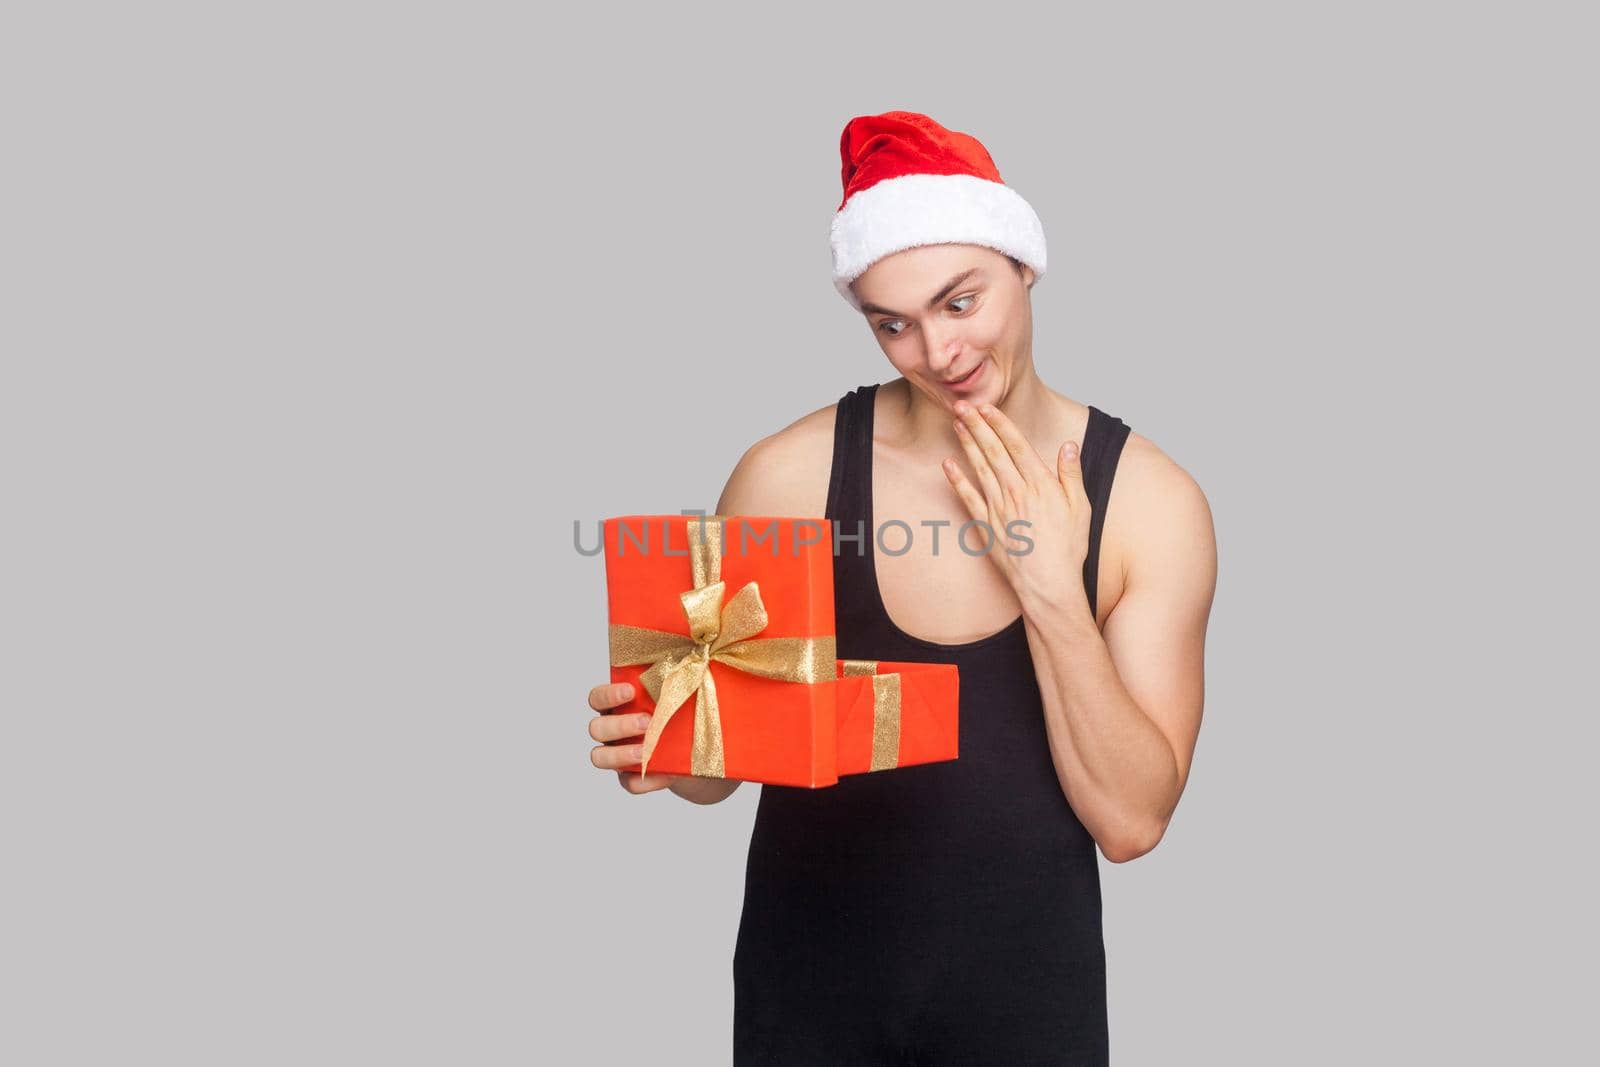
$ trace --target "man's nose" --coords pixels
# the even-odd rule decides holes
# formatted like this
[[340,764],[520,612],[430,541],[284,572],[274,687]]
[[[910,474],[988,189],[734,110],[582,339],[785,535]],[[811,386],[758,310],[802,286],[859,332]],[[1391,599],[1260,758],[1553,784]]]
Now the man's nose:
[[935,331],[929,330],[924,332],[927,339],[927,359],[930,369],[937,373],[941,373],[952,364],[959,354],[960,346],[959,339],[953,336],[940,334]]

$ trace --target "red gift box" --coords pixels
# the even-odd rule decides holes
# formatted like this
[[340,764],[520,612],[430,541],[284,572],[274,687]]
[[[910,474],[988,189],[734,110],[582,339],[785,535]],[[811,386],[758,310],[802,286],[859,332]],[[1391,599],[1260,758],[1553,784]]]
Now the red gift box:
[[861,660],[837,661],[837,773],[842,776],[959,758],[959,675],[955,664]]
[[837,662],[835,658],[831,525],[824,520],[770,517],[658,515],[614,517],[603,522],[613,682],[631,682],[637,695],[615,712],[653,711],[644,762],[624,768],[812,787],[836,783]]

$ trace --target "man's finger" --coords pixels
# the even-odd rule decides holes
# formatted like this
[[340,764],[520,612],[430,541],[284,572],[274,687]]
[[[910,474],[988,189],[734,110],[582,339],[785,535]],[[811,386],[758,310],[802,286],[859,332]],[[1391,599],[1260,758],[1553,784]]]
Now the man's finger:
[[974,407],[966,404],[966,414],[957,417],[966,428],[970,437],[987,460],[999,484],[1014,496],[1020,496],[1020,491],[1028,486],[1027,478],[1020,472],[1009,451],[996,434],[994,429]]
[[1087,497],[1083,482],[1083,476],[1078,445],[1069,439],[1058,452],[1057,477],[1063,488],[1075,502],[1087,501]]
[[643,745],[604,744],[591,750],[591,761],[595,767],[600,769],[621,770],[621,768],[642,762],[643,758]]
[[674,776],[663,773],[647,773],[642,775],[634,771],[618,771],[620,784],[629,792],[637,795],[662,789],[669,786]]
[[980,414],[995,434],[1012,459],[1018,471],[1026,481],[1032,483],[1041,476],[1048,477],[1048,469],[1036,451],[1008,416],[992,404],[986,404],[980,409]]
[[977,477],[979,485],[983,493],[990,502],[997,505],[1004,501],[1004,491],[988,458],[979,445],[963,420],[958,419],[956,423],[957,437]]
[[946,475],[972,519],[987,522],[988,510],[982,495],[969,482],[954,459],[947,459],[942,466]]
[[590,720],[589,733],[592,739],[606,743],[615,742],[627,738],[642,736],[646,731],[650,718],[650,714],[615,713],[600,715]]
[[628,683],[616,683],[593,687],[589,693],[588,702],[591,709],[598,712],[608,710],[626,703],[634,697],[634,687]]

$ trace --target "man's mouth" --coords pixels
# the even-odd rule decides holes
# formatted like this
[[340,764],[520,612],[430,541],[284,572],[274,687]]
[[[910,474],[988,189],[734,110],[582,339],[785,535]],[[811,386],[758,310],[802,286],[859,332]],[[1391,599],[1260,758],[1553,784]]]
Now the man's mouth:
[[943,380],[942,384],[948,388],[959,389],[974,382],[986,363],[986,361],[982,361],[963,376],[956,379]]

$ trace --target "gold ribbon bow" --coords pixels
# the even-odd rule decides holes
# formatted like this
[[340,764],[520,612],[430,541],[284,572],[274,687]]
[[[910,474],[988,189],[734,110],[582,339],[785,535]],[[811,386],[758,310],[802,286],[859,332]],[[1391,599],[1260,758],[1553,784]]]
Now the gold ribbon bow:
[[[641,774],[645,772],[659,736],[676,711],[691,697],[698,695],[691,754],[691,773],[698,776],[725,777],[723,739],[716,685],[709,667],[712,661],[765,678],[813,685],[835,677],[835,637],[755,638],[769,623],[756,581],[749,582],[724,603],[725,583],[721,580],[722,542],[707,537],[705,520],[687,523],[689,549],[694,587],[680,594],[688,625],[689,635],[621,624],[609,625],[610,663],[613,667],[650,663],[640,680],[657,705],[645,734]],[[719,522],[726,517],[715,515],[705,517]]]

